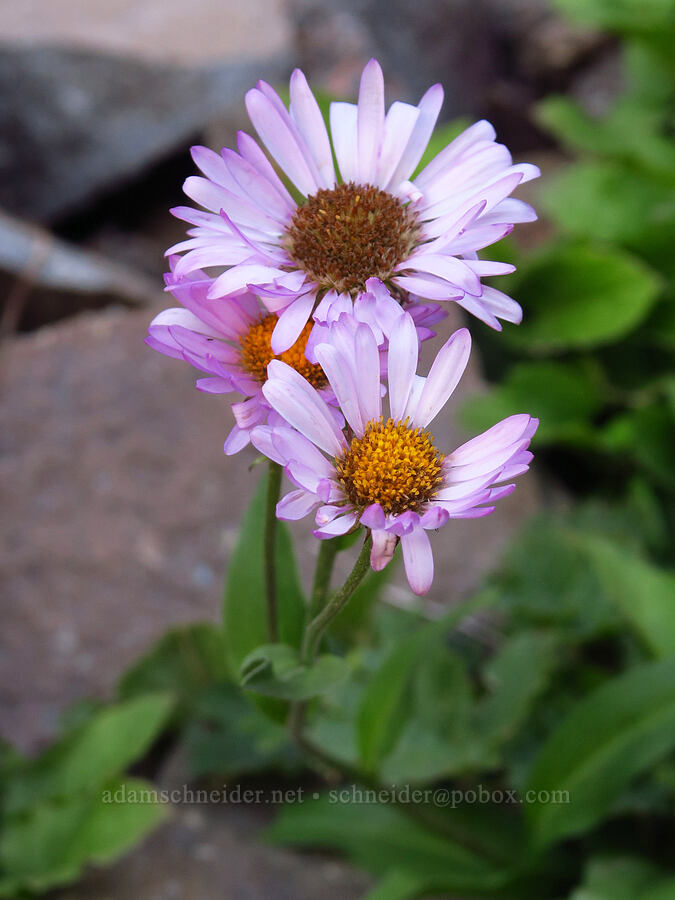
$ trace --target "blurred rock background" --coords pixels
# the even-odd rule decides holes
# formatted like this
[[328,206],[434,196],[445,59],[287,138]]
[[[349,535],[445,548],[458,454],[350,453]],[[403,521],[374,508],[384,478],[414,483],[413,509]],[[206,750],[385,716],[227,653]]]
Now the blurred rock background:
[[[257,475],[246,470],[253,454],[227,459],[220,449],[231,420],[227,402],[194,391],[192,370],[147,350],[142,343],[148,321],[167,302],[161,291],[164,249],[180,237],[183,226],[167,213],[181,198],[181,182],[192,170],[188,147],[197,142],[216,147],[231,143],[245,120],[243,94],[259,77],[281,84],[298,64],[314,84],[337,96],[354,96],[361,68],[372,54],[382,61],[390,97],[416,101],[430,83],[441,80],[446,92],[443,118],[488,116],[517,156],[555,166],[557,153],[529,119],[531,103],[552,90],[566,90],[599,112],[619,87],[614,46],[606,38],[562,24],[546,0],[345,0],[249,0],[245,5],[231,0],[96,0],[0,0],[0,384],[4,422],[0,437],[2,617],[0,652],[0,723],[2,736],[26,751],[37,751],[54,733],[65,706],[85,696],[105,696],[120,674],[169,624],[219,616],[222,576],[240,517]],[[438,605],[470,590],[540,500],[541,489],[532,478],[494,516],[449,532],[430,602]],[[186,839],[191,826],[180,819],[154,837],[147,863],[118,866],[75,896],[207,897],[188,872],[199,870],[200,843]],[[265,877],[288,883],[274,897],[319,897],[311,878],[290,874],[294,858],[279,851],[245,862],[247,828],[237,842],[219,841],[218,868],[237,856],[241,886],[226,896],[269,897]],[[339,866],[328,876],[314,860],[325,895],[358,896],[363,883]],[[480,387],[479,364],[475,360],[462,392]],[[534,242],[541,225],[523,227],[525,241]],[[442,443],[463,438],[449,423]],[[165,872],[163,859],[177,854],[178,864]],[[313,550],[311,539],[303,549],[305,567]],[[235,828],[220,818],[218,829]]]

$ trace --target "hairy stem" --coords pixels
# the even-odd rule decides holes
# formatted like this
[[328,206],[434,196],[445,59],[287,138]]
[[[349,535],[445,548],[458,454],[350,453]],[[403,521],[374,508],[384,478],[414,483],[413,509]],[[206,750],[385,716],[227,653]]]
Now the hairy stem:
[[340,538],[321,540],[317,559],[312,591],[308,611],[309,622],[315,618],[323,607],[329,588],[334,562],[339,548]]
[[276,643],[279,637],[278,630],[276,552],[277,523],[276,508],[280,494],[282,474],[282,466],[270,460],[267,485],[264,536],[264,570],[269,642]]
[[[301,658],[306,665],[311,665],[323,633],[333,619],[346,604],[368,570],[372,539],[369,531],[358,559],[344,584],[326,606],[324,604],[336,555],[339,549],[339,539],[322,540],[319,550],[309,608],[309,620],[303,639]],[[307,702],[302,701],[292,703],[288,723],[292,740],[310,756],[317,756],[317,752],[303,733]],[[321,762],[325,768],[336,768],[335,763],[324,756]]]

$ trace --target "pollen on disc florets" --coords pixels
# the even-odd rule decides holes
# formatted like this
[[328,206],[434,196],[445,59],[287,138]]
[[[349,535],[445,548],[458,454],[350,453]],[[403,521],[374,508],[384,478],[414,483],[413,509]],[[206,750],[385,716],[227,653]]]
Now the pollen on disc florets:
[[271,336],[279,318],[273,314],[264,315],[256,322],[250,326],[240,343],[241,347],[240,355],[242,367],[263,385],[267,379],[267,364],[274,359],[278,359],[286,363],[298,372],[316,388],[323,388],[327,383],[327,379],[320,365],[309,362],[305,356],[306,343],[313,327],[312,321],[306,324],[298,339],[292,347],[280,354],[274,354],[271,347]]
[[365,281],[372,276],[385,281],[390,278],[396,266],[409,256],[418,240],[420,229],[416,214],[396,197],[373,186],[348,182],[329,189],[321,189],[296,210],[286,233],[286,248],[295,263],[324,288],[353,294],[365,289]]
[[396,422],[390,419],[369,422],[362,437],[354,437],[347,451],[336,460],[337,475],[350,502],[357,508],[364,508],[373,503],[379,503],[386,513],[400,514],[408,510],[419,511],[434,495],[441,485],[443,478],[442,470],[443,456],[436,448],[430,434],[421,428],[412,428],[407,420]]

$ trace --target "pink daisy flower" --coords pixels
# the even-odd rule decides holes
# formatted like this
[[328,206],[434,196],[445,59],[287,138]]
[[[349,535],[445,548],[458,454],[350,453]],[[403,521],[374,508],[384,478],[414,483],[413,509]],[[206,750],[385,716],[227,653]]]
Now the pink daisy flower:
[[[184,360],[206,374],[196,385],[199,390],[214,394],[239,393],[244,399],[231,405],[236,422],[223,445],[226,455],[235,454],[249,444],[251,428],[275,420],[261,387],[267,379],[267,365],[277,357],[301,375],[330,402],[335,403],[335,399],[324,372],[314,356],[308,342],[312,338],[326,339],[328,325],[313,327],[307,322],[292,346],[279,354],[273,353],[270,339],[278,320],[276,315],[267,311],[256,296],[245,291],[231,297],[212,300],[207,297],[214,280],[198,269],[181,278],[175,271],[178,258],[170,258],[172,271],[165,276],[167,288],[183,306],[163,310],[150,324],[146,344],[167,356]],[[371,279],[365,292],[348,305],[356,320],[369,325],[379,346],[384,345],[395,323],[404,313],[379,281]],[[443,317],[435,306],[419,304],[412,309],[418,341],[435,336],[430,326]],[[328,320],[344,311],[343,305],[337,302]],[[342,423],[339,412],[332,411]]]
[[[212,300],[207,298],[213,280],[199,269],[182,278],[175,274],[176,257],[171,259],[173,272],[165,276],[167,287],[183,306],[163,310],[150,323],[146,344],[163,354],[186,361],[207,375],[195,383],[199,390],[214,394],[235,393],[243,395],[244,400],[231,404],[236,423],[224,443],[225,454],[232,455],[250,444],[250,429],[268,421],[271,411],[261,389],[267,377],[267,365],[275,356],[271,349],[270,338],[277,321],[276,315],[268,313],[254,294],[243,292],[226,299]],[[305,358],[305,345],[311,329],[308,325],[292,347],[278,357],[322,393],[330,390],[321,367]]]
[[360,524],[372,530],[371,568],[379,571],[389,562],[400,539],[407,578],[415,594],[426,594],[433,580],[433,558],[427,531],[438,529],[453,518],[474,518],[492,513],[495,501],[511,492],[516,485],[504,483],[526,471],[533,456],[527,449],[539,422],[526,414],[509,417],[446,456],[441,454],[427,428],[451,396],[469,360],[471,340],[466,328],[454,333],[439,352],[427,377],[417,376],[418,342],[413,321],[406,313],[395,324],[388,347],[388,414],[383,414],[378,347],[371,329],[344,315],[331,329],[329,342],[318,345],[315,352],[348,425],[340,428],[324,399],[307,380],[282,361],[271,361],[262,391],[269,404],[287,424],[255,427],[250,438],[259,450],[282,465],[296,488],[279,501],[276,514],[283,519],[298,519],[315,510],[316,536],[325,539],[344,534]]
[[[487,121],[479,121],[456,138],[413,178],[433,131],[444,96],[440,85],[431,86],[417,106],[395,101],[385,115],[384,82],[380,65],[372,59],[362,72],[358,104],[332,102],[330,109],[330,137],[317,102],[302,72],[295,69],[290,82],[290,105],[288,109],[271,86],[262,81],[245,96],[249,116],[269,157],[250,135],[239,132],[237,150],[223,149],[221,156],[203,147],[193,148],[193,158],[204,175],[188,177],[183,190],[202,210],[181,206],[172,212],[190,224],[189,237],[166,252],[184,254],[175,267],[178,276],[206,267],[219,268],[207,295],[213,300],[250,290],[279,318],[271,340],[275,354],[292,347],[309,320],[329,324],[333,303],[341,310],[365,291],[368,278],[379,278],[402,304],[417,300],[454,301],[495,329],[501,329],[499,319],[519,323],[522,313],[517,303],[496,289],[483,285],[481,278],[514,271],[511,265],[478,259],[477,251],[503,238],[516,224],[537,218],[532,207],[510,196],[517,185],[539,175],[538,168],[529,164],[514,165],[508,149],[495,141],[495,131]],[[297,190],[300,204],[288,190],[269,156]]]

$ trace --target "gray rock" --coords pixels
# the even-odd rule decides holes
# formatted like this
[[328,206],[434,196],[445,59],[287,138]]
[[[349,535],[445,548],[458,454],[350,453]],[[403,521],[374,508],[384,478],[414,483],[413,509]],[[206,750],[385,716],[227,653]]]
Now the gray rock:
[[4,331],[27,330],[88,310],[99,308],[112,303],[128,306],[146,305],[161,293],[160,284],[126,266],[58,239],[47,231],[0,212],[0,315]]
[[244,93],[259,77],[278,78],[288,70],[283,59],[225,64],[193,69],[150,64],[134,59],[118,58],[85,51],[45,46],[4,46],[0,47],[0,206],[25,217],[47,223],[73,213],[104,192],[112,190],[188,144],[213,119],[242,114]]
[[[361,66],[374,54],[382,63],[391,95],[416,102],[429,85],[441,80],[447,93],[443,114],[446,118],[476,110],[496,72],[495,32],[490,26],[490,13],[486,3],[473,0],[423,0],[413,5],[403,0],[347,0],[338,7],[329,0],[291,0],[291,7],[297,24],[301,62],[331,89],[345,95],[353,95],[357,89]],[[346,34],[346,55],[343,50],[342,34]]]

